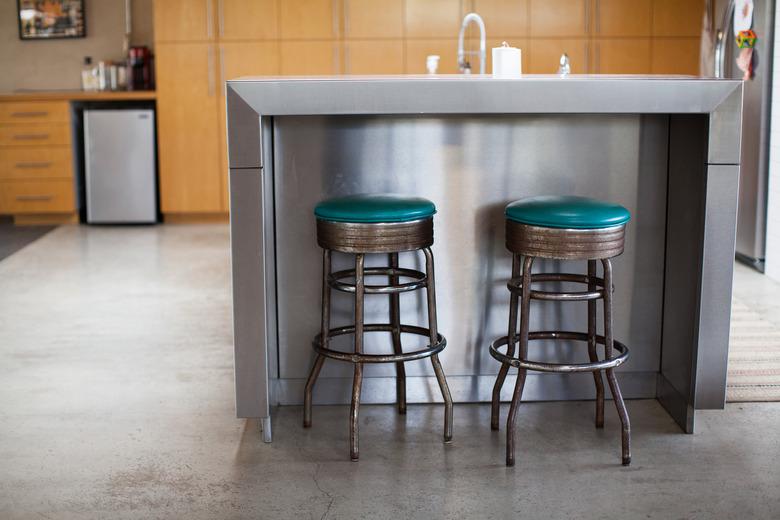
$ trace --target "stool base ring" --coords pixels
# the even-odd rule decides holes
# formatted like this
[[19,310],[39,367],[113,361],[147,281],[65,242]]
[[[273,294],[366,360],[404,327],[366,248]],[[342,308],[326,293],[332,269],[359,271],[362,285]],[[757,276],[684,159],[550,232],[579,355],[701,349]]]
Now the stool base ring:
[[[313,339],[313,347],[315,351],[325,357],[342,361],[354,363],[386,363],[411,361],[425,358],[440,353],[446,347],[446,338],[440,334],[437,334],[437,342],[419,350],[397,354],[364,354],[341,352],[321,346],[321,333]],[[430,338],[430,333],[429,329],[421,327],[401,324],[400,333],[409,333]],[[364,332],[392,332],[394,327],[390,324],[364,324]],[[355,326],[351,325],[328,330],[329,339],[336,336],[351,334],[355,334]]]
[[[534,371],[563,373],[590,372],[615,368],[627,360],[629,353],[628,349],[622,342],[612,340],[614,348],[621,355],[600,361],[587,363],[567,364],[539,362],[511,357],[500,351],[499,348],[507,346],[509,337],[503,336],[492,342],[489,349],[491,356],[501,362],[517,368],[521,368]],[[539,331],[529,333],[528,340],[571,340],[587,342],[589,338],[587,333],[563,331]],[[596,335],[596,343],[604,345],[605,341],[604,336]]]

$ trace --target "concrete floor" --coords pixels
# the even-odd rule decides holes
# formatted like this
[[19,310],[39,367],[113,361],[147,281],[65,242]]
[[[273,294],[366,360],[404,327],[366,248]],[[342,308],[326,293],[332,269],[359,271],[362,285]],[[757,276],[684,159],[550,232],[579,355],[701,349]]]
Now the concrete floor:
[[593,402],[535,403],[522,406],[519,419],[517,467],[504,467],[504,432],[490,432],[487,405],[461,405],[455,407],[455,440],[450,446],[441,444],[441,406],[411,406],[407,416],[398,416],[390,405],[361,407],[361,462],[351,463],[347,456],[347,407],[316,407],[312,430],[301,429],[301,408],[281,408],[274,412],[275,443],[263,444],[257,423],[234,418],[229,301],[228,234],[226,226],[171,226],[120,228],[64,226],[0,262],[0,518],[185,518],[189,519],[248,518],[657,518],[661,519],[778,518],[780,504],[780,404],[735,404],[722,411],[699,412],[696,435],[684,436],[655,401],[630,401],[634,463],[626,469],[619,465],[619,422],[612,406],[608,406],[606,430],[592,428]]

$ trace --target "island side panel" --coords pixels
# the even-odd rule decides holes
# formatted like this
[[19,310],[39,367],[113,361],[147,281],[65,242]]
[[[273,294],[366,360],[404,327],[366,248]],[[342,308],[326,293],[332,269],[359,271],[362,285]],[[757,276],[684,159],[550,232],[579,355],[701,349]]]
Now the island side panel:
[[232,272],[236,401],[237,417],[261,419],[265,441],[271,441],[269,377],[275,375],[275,370],[269,370],[269,363],[275,359],[275,352],[269,352],[269,345],[275,345],[275,288],[273,254],[273,204],[268,205],[266,198],[272,197],[272,184],[271,163],[262,154],[272,153],[272,147],[262,145],[263,135],[270,136],[270,130],[262,135],[261,130],[264,126],[270,129],[270,120],[263,120],[228,86],[227,97],[228,153],[230,170],[231,238],[231,260]]

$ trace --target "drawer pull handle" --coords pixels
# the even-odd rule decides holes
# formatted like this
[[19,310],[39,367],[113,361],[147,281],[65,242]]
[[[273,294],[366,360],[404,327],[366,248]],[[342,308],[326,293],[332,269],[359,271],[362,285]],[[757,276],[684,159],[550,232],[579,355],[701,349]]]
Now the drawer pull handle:
[[17,134],[13,136],[13,140],[44,140],[49,138],[51,134]]
[[28,111],[24,112],[15,112],[11,113],[11,117],[42,117],[46,116],[50,113],[46,111]]
[[17,201],[46,201],[54,199],[53,195],[19,195],[15,197]]
[[47,168],[51,167],[52,163],[50,162],[22,162],[14,164],[17,169],[28,169]]

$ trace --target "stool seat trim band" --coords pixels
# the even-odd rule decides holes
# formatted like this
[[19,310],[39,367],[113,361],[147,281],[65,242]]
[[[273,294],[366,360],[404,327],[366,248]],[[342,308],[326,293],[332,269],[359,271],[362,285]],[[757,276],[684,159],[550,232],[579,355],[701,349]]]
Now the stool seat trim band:
[[[341,352],[321,346],[321,333],[314,337],[313,347],[316,352],[326,357],[342,361],[356,363],[384,363],[412,361],[432,356],[442,351],[446,346],[446,338],[437,332],[437,343],[418,350],[396,354],[370,354]],[[430,329],[422,327],[400,324],[400,333],[409,333],[430,338]],[[392,332],[394,329],[392,324],[364,324],[364,332]],[[355,333],[355,326],[351,325],[328,330],[328,340],[333,337]]]
[[[499,350],[499,349],[508,345],[508,336],[503,336],[492,342],[489,349],[491,356],[500,361],[516,368],[521,368],[534,371],[564,373],[585,372],[592,372],[614,368],[624,363],[629,355],[628,348],[621,342],[613,340],[614,349],[618,351],[621,355],[612,358],[595,362],[571,364],[551,363],[528,360],[509,356]],[[564,331],[538,331],[529,333],[528,340],[571,340],[589,342],[589,337],[587,333]],[[601,335],[596,335],[596,343],[605,345],[605,338]]]

